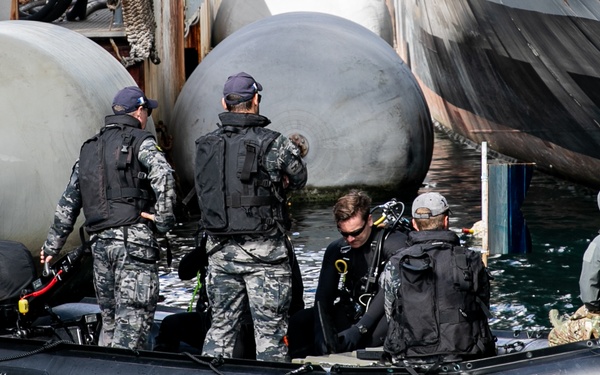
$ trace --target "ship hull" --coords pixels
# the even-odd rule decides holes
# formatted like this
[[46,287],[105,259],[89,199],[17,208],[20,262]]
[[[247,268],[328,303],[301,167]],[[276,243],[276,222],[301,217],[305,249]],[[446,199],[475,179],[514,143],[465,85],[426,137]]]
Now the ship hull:
[[482,0],[478,1],[395,0],[397,50],[417,78],[426,98],[433,118],[453,131],[478,143],[487,141],[491,149],[520,161],[533,162],[543,171],[595,188],[600,187],[600,102],[600,70],[597,63],[600,58],[600,24],[596,18],[600,13],[600,3],[585,1],[501,1]]

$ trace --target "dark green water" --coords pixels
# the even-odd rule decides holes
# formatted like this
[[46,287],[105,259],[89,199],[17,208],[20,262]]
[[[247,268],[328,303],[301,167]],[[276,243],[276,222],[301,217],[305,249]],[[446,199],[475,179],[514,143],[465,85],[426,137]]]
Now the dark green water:
[[[596,192],[548,176],[536,171],[522,209],[532,237],[533,251],[528,255],[503,255],[489,259],[489,268],[494,278],[492,289],[492,327],[499,329],[527,329],[536,330],[550,327],[547,316],[550,309],[557,308],[561,312],[572,312],[580,305],[578,286],[581,258],[588,244],[596,235],[600,226],[600,213],[596,201]],[[446,135],[438,132],[436,137],[433,161],[421,192],[436,191],[446,196],[452,209],[451,228],[459,233],[462,228],[469,228],[481,218],[481,155],[477,150],[449,139]],[[305,299],[308,304],[312,304],[324,248],[339,235],[332,220],[331,205],[314,204],[292,207],[294,222],[292,237],[296,253],[301,265],[305,287]],[[166,298],[164,304],[183,307],[187,306],[195,282],[183,282],[178,279],[176,270],[179,258],[194,245],[191,239],[194,223],[186,223],[175,230],[170,241],[176,257],[170,269],[163,264],[161,282],[162,295]]]

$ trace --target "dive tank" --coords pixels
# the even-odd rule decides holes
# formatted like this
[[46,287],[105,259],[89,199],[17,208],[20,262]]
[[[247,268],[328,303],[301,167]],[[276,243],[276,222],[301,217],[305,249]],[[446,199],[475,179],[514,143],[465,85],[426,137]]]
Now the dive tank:
[[263,87],[260,113],[273,121],[269,127],[288,137],[297,137],[305,147],[309,192],[313,188],[369,187],[378,188],[390,187],[392,191],[420,187],[430,165],[433,148],[433,126],[424,97],[412,73],[395,52],[384,40],[362,26],[340,17],[314,12],[293,12],[265,18],[242,28],[217,45],[196,68],[183,87],[174,107],[173,129],[175,166],[183,188],[189,191],[193,187],[195,140],[200,136],[217,129],[218,114],[224,111],[221,102],[224,84],[229,76],[243,71],[253,76]]
[[[59,26],[35,21],[0,21],[0,98],[0,111],[2,115],[0,149],[0,215],[3,219],[0,228],[0,239],[18,241],[37,254],[45,239],[60,197],[68,182],[72,166],[78,157],[81,144],[100,130],[106,115],[112,114],[112,100],[118,89],[137,84],[124,67],[104,49],[82,35]],[[79,244],[78,227],[84,222],[80,219],[70,240],[70,245]]]

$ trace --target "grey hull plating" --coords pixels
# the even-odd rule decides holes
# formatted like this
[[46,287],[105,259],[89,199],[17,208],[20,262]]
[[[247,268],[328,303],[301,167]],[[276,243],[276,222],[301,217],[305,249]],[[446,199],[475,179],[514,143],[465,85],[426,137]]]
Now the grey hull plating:
[[176,101],[173,134],[176,166],[183,185],[189,188],[193,179],[194,142],[199,136],[214,130],[220,113],[223,84],[229,75],[245,70],[264,86],[260,112],[272,120],[270,128],[288,136],[300,133],[310,146],[305,157],[309,171],[308,186],[319,188],[354,186],[389,186],[416,189],[424,179],[431,161],[433,142],[432,124],[423,95],[412,73],[388,44],[364,27],[342,18],[321,13],[300,12],[281,14],[263,19],[240,29],[215,47],[190,76]]
[[540,169],[595,188],[600,188],[600,67],[600,3],[596,1],[573,0],[565,1],[512,0],[506,1],[468,0],[395,0],[398,50],[418,79],[426,97],[433,117],[444,125],[477,142],[487,141],[492,149],[525,162],[535,162]]

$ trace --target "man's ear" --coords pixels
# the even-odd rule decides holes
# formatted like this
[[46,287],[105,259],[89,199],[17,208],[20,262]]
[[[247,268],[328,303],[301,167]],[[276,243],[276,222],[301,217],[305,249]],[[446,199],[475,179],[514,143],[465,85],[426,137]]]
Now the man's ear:
[[412,220],[412,224],[413,228],[417,231],[419,231],[419,229],[417,225],[415,220],[413,218]]
[[224,98],[222,98],[221,102],[224,109],[227,110],[227,106]]

